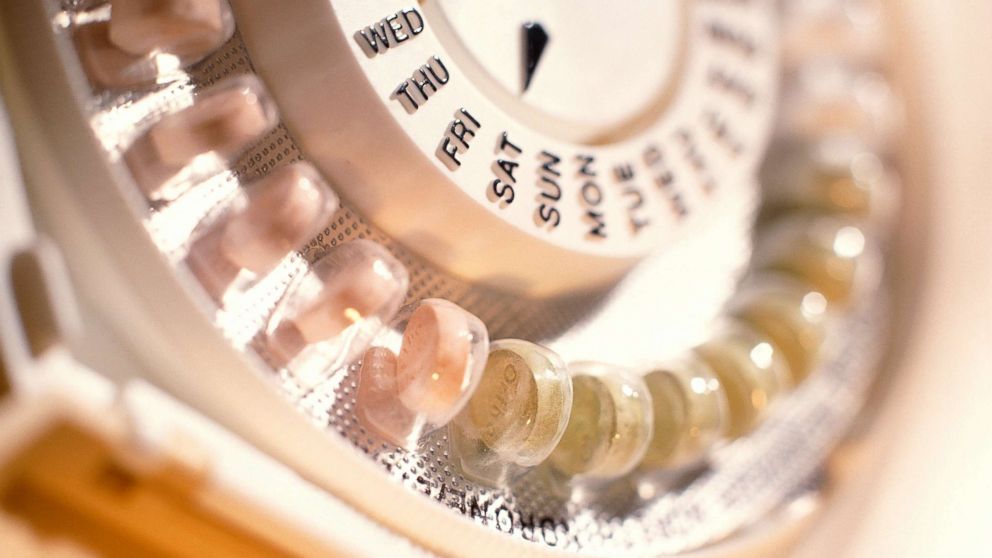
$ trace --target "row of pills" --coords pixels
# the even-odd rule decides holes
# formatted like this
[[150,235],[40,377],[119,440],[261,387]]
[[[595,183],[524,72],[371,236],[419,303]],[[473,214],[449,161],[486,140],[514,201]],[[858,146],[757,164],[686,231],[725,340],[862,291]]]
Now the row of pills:
[[559,477],[584,483],[601,483],[631,473],[683,467],[697,463],[722,442],[749,434],[767,414],[772,404],[804,380],[821,361],[829,322],[841,316],[856,289],[859,269],[866,256],[864,231],[857,222],[835,214],[798,219],[794,216],[770,228],[759,241],[761,256],[754,259],[753,272],[728,306],[725,321],[708,340],[674,362],[640,373],[602,363],[580,362],[564,366],[560,358],[546,348],[520,341],[495,341],[479,387],[448,429],[451,451],[463,475],[484,485],[504,486],[542,461]]
[[[408,288],[407,271],[385,248],[369,240],[359,240],[337,247],[307,269],[277,304],[264,329],[265,348],[273,365],[294,368],[311,352],[337,356],[321,365],[361,356],[360,348],[398,312]],[[185,263],[209,296],[221,304],[232,291],[243,293],[323,229],[340,204],[337,197],[312,166],[302,161],[279,167],[235,193],[219,214],[192,231]],[[278,123],[277,111],[261,82],[252,75],[229,78],[195,94],[191,105],[162,114],[124,149],[122,159],[145,198],[159,207],[177,201],[196,185],[224,171]],[[225,0],[113,0],[94,6],[72,31],[84,70],[97,89],[156,88],[215,51],[232,36],[235,23]]]
[[[818,364],[829,318],[843,312],[854,291],[867,240],[862,220],[871,210],[874,187],[885,180],[884,166],[869,150],[860,148],[823,158],[827,142],[807,138],[807,150],[792,154],[797,169],[779,182],[769,181],[766,208],[770,215],[758,234],[751,276],[728,307],[727,320],[710,339],[677,360],[642,374],[602,363],[566,363],[550,349],[521,340],[491,340],[482,321],[449,301],[429,299],[401,308],[409,284],[406,270],[382,245],[358,239],[335,247],[309,267],[278,302],[265,327],[264,344],[273,364],[297,372],[314,352],[323,367],[337,367],[360,359],[356,415],[367,431],[399,447],[412,448],[430,432],[446,427],[454,461],[466,478],[491,486],[505,486],[542,463],[563,478],[592,483],[615,479],[633,471],[680,467],[699,461],[718,444],[747,434],[760,422],[773,402],[802,381]],[[240,290],[256,282],[319,231],[338,206],[337,197],[309,164],[300,161],[280,168],[240,190],[220,216],[196,230],[186,262],[212,298],[221,302],[232,286]],[[123,160],[150,201],[165,204],[183,195],[199,179],[226,167],[278,122],[275,109],[257,78],[240,76],[197,93],[193,105],[162,116],[125,151]],[[83,62],[93,82],[112,87],[159,80],[165,59],[179,69],[196,62],[228,39],[234,27],[225,2],[111,1],[109,21],[81,25],[76,34]]]
[[[111,0],[95,8],[94,20],[76,27],[73,34],[80,60],[90,80],[99,87],[116,89],[144,87],[173,79],[175,75],[209,55],[226,42],[234,33],[234,20],[229,7],[224,0]],[[109,17],[99,17],[101,9],[110,11]]]
[[[878,12],[861,0],[857,9],[837,10],[833,19],[799,16],[807,7],[790,10],[786,60],[789,88],[774,147],[762,175],[764,201],[750,271],[726,309],[724,322],[709,339],[677,360],[641,374],[598,363],[572,363],[569,368],[573,404],[557,413],[540,415],[526,397],[508,406],[507,391],[478,390],[468,408],[489,409],[488,414],[464,411],[448,430],[452,452],[463,473],[479,483],[504,486],[534,462],[519,459],[519,438],[493,436],[492,431],[514,432],[543,420],[544,425],[565,425],[559,441],[545,440],[546,466],[564,478],[582,481],[606,481],[631,473],[677,468],[697,463],[714,447],[751,432],[766,415],[773,402],[802,382],[822,362],[828,333],[855,301],[860,282],[871,269],[870,243],[878,224],[884,225],[891,208],[894,177],[884,159],[896,125],[899,107],[871,55],[877,52]],[[508,357],[502,355],[486,372],[505,382],[523,375],[507,371]],[[830,33],[808,33],[810,22],[827,20]],[[832,43],[808,49],[793,43],[808,42],[808,36]],[[548,352],[542,348],[515,346],[519,354]],[[849,37],[857,37],[859,47],[852,54]]]
[[[337,356],[320,362],[322,366],[360,356],[355,351],[399,310],[409,285],[406,270],[383,246],[361,239],[336,248],[309,267],[277,304],[264,329],[265,347],[273,365],[293,368],[313,352]],[[231,292],[244,292],[322,230],[339,205],[338,198],[313,167],[302,161],[280,167],[236,192],[219,215],[193,230],[185,263],[209,296],[221,304]],[[278,124],[278,114],[261,81],[251,75],[229,78],[195,94],[191,105],[163,114],[127,147],[122,158],[140,190],[150,202],[160,205],[176,201],[205,179],[222,172]],[[207,56],[230,38],[235,28],[229,6],[222,0],[112,0],[91,12],[93,19],[74,28],[74,36],[82,64],[94,86],[102,89],[156,87]]]

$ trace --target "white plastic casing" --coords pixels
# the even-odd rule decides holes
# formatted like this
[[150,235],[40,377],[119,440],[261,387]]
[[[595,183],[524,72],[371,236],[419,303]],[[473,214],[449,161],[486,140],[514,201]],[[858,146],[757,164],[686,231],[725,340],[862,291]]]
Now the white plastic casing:
[[[691,231],[701,216],[729,218],[749,212],[754,194],[751,178],[769,133],[776,86],[777,49],[773,3],[686,3],[683,40],[664,53],[630,52],[607,68],[587,68],[623,85],[624,77],[655,56],[675,65],[656,106],[635,125],[598,136],[557,133],[528,119],[527,107],[471,67],[470,57],[432,5],[418,8],[401,1],[361,2],[301,0],[288,9],[282,4],[236,0],[232,4],[256,70],[268,85],[295,140],[352,206],[382,230],[433,263],[459,277],[538,297],[599,287],[626,271],[640,258],[665,247]],[[555,27],[594,25],[599,13],[563,9],[548,25],[554,42]],[[627,29],[614,29],[603,40],[624,42]],[[503,48],[493,38],[488,48]]]

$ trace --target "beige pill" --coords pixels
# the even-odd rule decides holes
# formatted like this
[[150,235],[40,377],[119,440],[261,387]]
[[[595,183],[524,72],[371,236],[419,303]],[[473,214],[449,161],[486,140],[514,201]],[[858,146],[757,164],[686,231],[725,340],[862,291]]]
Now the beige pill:
[[602,462],[589,472],[592,476],[603,479],[617,478],[631,471],[641,462],[653,435],[653,421],[651,396],[642,378],[633,374],[629,373],[624,375],[618,375],[614,380],[607,383],[614,401],[617,415],[615,431],[610,442],[610,448]]
[[688,403],[679,383],[671,374],[656,371],[645,375],[645,382],[652,396],[653,408],[654,434],[642,464],[648,467],[664,467],[669,465],[688,428]]
[[311,271],[294,292],[289,294],[283,308],[274,314],[270,326],[270,349],[280,359],[288,361],[308,345],[334,339],[352,325],[365,323],[372,318],[382,323],[396,313],[406,292],[408,280],[405,268],[383,247],[369,240],[356,240],[337,247],[313,265]]
[[400,447],[406,447],[417,440],[410,440],[416,428],[416,415],[398,403],[398,394],[396,374],[397,366],[397,356],[388,349],[380,347],[372,347],[364,353],[359,374],[358,390],[356,400],[356,415],[359,421],[367,430]]
[[[426,415],[433,424],[442,424],[456,412],[455,406],[466,398],[472,371],[473,333],[469,323],[469,314],[455,305],[442,300],[429,300],[421,303],[412,314],[406,326],[398,359],[398,378],[401,400],[407,408]],[[480,362],[476,375],[481,374],[482,366]]]
[[571,379],[563,362],[557,359],[546,359],[546,364],[540,368],[535,368],[535,374],[538,397],[536,412],[533,418],[534,426],[517,451],[516,462],[521,465],[534,466],[545,460],[558,443],[564,432],[571,412],[572,394]]
[[192,60],[200,59],[216,49],[230,37],[233,31],[233,20],[226,2],[219,0],[111,0],[110,39],[124,51],[139,55],[154,52],[165,52]]
[[164,117],[148,131],[149,141],[160,162],[164,165],[182,166],[203,153],[214,152],[223,158],[230,158],[240,153],[274,125],[274,113],[256,79],[239,79],[234,82],[198,97],[192,106]]
[[94,22],[74,28],[73,37],[79,58],[84,70],[91,82],[98,86],[113,88],[123,88],[134,87],[147,83],[154,82],[162,70],[155,62],[154,57],[129,53],[121,49],[110,41],[108,22]]
[[320,230],[337,206],[337,199],[309,165],[300,163],[279,168],[248,189],[248,202],[244,210],[233,215],[224,228],[220,247],[228,259],[237,266],[258,273],[264,273]]
[[523,340],[503,339],[493,343],[481,381],[468,403],[449,428],[450,447],[462,474],[478,483],[495,487],[503,486],[545,460],[554,449],[563,434],[571,407],[572,385],[564,363],[559,356],[549,349]]
[[491,351],[480,382],[460,417],[459,423],[468,435],[477,438],[490,449],[497,450],[506,446],[518,445],[528,436],[534,427],[538,403],[538,389],[534,375],[524,358],[515,352],[505,349]]
[[616,414],[615,405],[607,387],[597,378],[589,376],[572,376],[573,397],[569,420],[564,433],[557,446],[550,456],[550,461],[556,469],[570,476],[579,475],[590,471],[603,461],[604,457],[609,450],[610,442],[616,431]]

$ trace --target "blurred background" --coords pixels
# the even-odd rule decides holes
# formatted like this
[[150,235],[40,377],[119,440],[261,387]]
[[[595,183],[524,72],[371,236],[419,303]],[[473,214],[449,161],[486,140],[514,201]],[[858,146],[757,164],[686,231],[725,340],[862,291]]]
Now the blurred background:
[[992,548],[992,389],[992,187],[992,69],[984,53],[992,52],[992,1],[897,0],[890,3],[896,40],[897,73],[902,83],[912,135],[906,139],[905,163],[909,182],[895,274],[901,305],[889,368],[892,372],[855,444],[837,457],[835,473],[844,480],[834,484],[825,509],[814,521],[812,531],[799,542],[794,556],[900,556],[904,557],[987,556]]

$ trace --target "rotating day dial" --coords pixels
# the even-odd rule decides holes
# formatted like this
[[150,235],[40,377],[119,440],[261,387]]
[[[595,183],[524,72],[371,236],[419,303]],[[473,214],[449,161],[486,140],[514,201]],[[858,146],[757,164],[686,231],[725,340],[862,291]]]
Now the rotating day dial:
[[[593,2],[541,4],[510,2],[468,7],[454,1],[430,0],[421,3],[306,0],[288,10],[235,0],[240,28],[257,69],[272,90],[288,127],[309,157],[364,217],[417,253],[458,277],[542,297],[593,288],[615,279],[644,256],[666,247],[710,219],[750,211],[755,195],[751,180],[769,131],[776,82],[772,3],[709,0],[631,3],[608,10]],[[276,27],[301,30],[290,36],[269,32]]]

